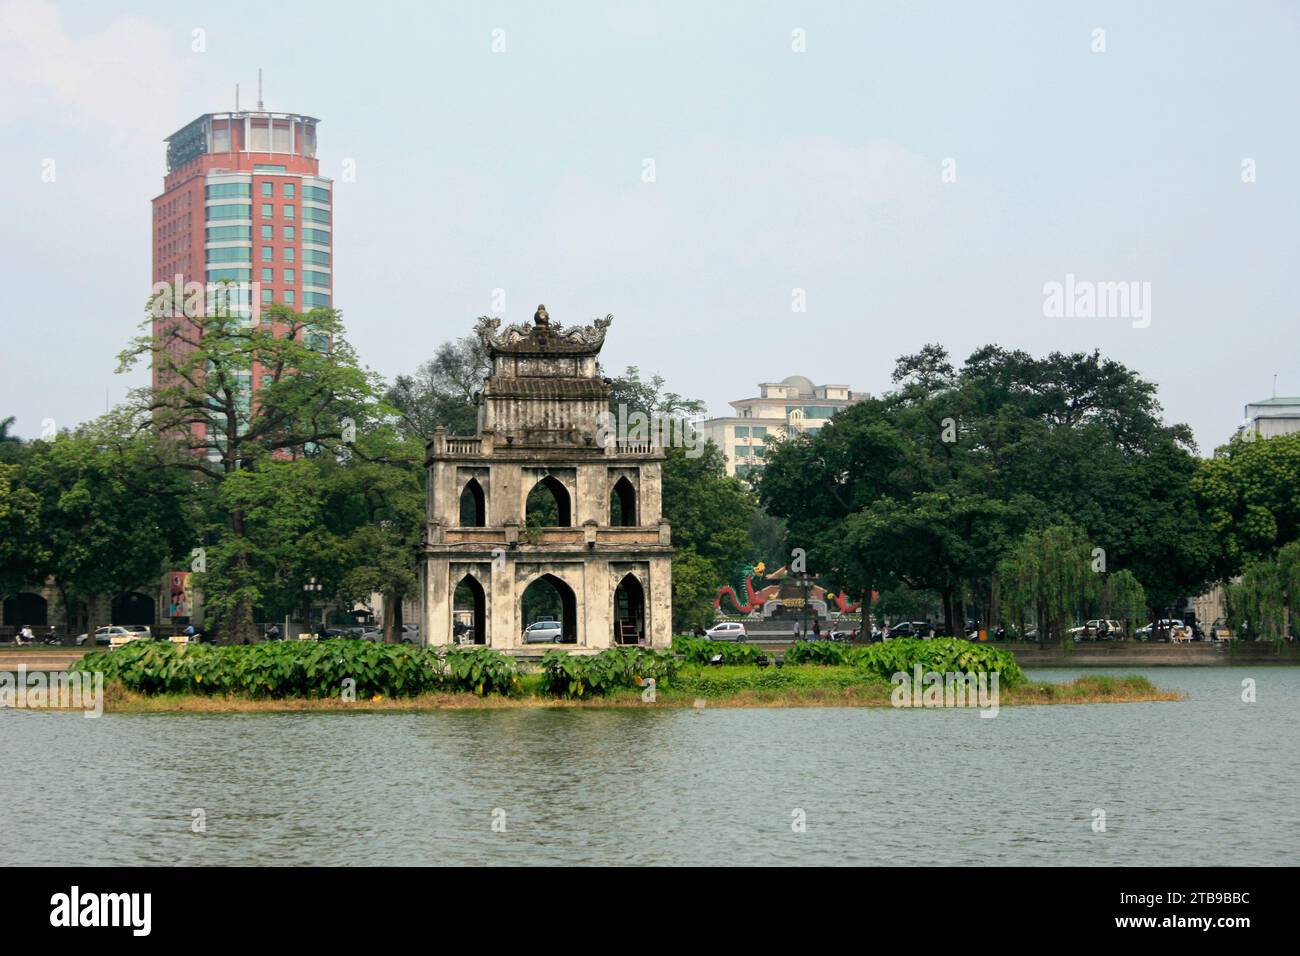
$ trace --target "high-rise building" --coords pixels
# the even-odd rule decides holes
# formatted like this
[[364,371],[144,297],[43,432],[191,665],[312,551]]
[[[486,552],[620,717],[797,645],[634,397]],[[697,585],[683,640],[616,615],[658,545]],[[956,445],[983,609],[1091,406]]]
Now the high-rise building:
[[[283,304],[299,312],[332,305],[332,180],[320,176],[317,155],[317,119],[303,115],[259,110],[204,114],[167,138],[165,190],[153,200],[153,277],[155,284],[238,282],[253,321],[259,321],[262,305]],[[184,318],[155,316],[153,330],[156,337]],[[259,368],[249,372],[248,397],[258,390]],[[172,338],[167,349],[186,349],[184,342]],[[160,386],[160,371],[155,364],[152,384]]]

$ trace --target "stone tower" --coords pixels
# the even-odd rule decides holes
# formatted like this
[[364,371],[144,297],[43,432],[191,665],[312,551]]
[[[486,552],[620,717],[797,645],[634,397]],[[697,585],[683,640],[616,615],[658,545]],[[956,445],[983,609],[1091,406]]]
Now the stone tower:
[[[661,511],[663,449],[653,440],[628,441],[616,435],[608,414],[610,388],[597,363],[612,316],[583,327],[562,328],[539,306],[532,325],[500,326],[500,319],[482,318],[475,328],[491,360],[491,371],[479,398],[477,436],[448,436],[439,429],[427,444],[427,527],[423,545],[421,634],[425,643],[435,645],[471,641],[509,652],[540,651],[551,644],[525,642],[524,592],[541,578],[556,592],[558,647],[582,651],[632,643],[665,648],[671,643],[671,535]],[[548,491],[554,507],[528,512],[529,495],[539,486]]]

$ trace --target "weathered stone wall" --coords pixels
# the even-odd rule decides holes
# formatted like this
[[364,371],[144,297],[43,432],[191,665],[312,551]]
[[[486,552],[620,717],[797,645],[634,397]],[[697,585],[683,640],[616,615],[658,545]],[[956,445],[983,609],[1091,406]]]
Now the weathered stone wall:
[[[497,320],[484,320],[477,329],[492,355],[494,373],[483,386],[478,436],[464,438],[435,434],[429,443],[427,521],[422,578],[421,632],[426,643],[444,644],[452,641],[455,589],[468,573],[485,591],[485,642],[497,649],[518,650],[523,647],[522,595],[531,583],[548,574],[572,594],[576,612],[572,623],[576,644],[560,645],[578,651],[606,648],[616,640],[616,590],[625,579],[638,583],[627,590],[643,595],[644,642],[664,648],[671,640],[671,532],[662,518],[662,449],[599,440],[598,430],[609,399],[609,387],[600,376],[597,358],[609,319],[581,328],[511,326],[500,332]],[[568,499],[570,520],[564,527],[527,528],[527,497],[540,480],[558,481]],[[610,496],[616,482],[625,476],[635,491],[635,523],[630,526],[610,526]],[[484,492],[484,524],[470,527],[461,526],[461,495],[472,478]]]

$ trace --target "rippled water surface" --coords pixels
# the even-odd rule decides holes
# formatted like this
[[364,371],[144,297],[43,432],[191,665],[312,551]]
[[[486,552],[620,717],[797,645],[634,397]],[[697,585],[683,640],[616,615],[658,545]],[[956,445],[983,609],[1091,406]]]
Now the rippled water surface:
[[[94,721],[67,714],[0,711],[1,796],[6,811],[0,862],[64,864],[786,864],[1300,864],[1300,668],[1154,668],[1143,672],[1159,685],[1189,693],[1184,703],[1006,708],[997,719],[980,719],[975,711],[863,709],[741,709],[603,711],[523,710],[399,714],[107,715]],[[1242,679],[1256,679],[1258,702],[1241,703]],[[195,808],[205,811],[206,833],[190,830]],[[1106,811],[1106,833],[1091,830],[1095,808]],[[1062,681],[1073,674],[1053,669],[1033,676]],[[804,833],[791,828],[797,810],[807,818]]]

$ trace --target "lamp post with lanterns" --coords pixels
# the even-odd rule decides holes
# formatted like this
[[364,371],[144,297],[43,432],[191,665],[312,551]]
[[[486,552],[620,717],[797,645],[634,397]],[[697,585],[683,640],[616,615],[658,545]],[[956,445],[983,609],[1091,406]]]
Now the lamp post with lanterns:
[[308,582],[303,585],[304,596],[303,615],[303,634],[310,633],[311,615],[312,596],[317,593],[323,590],[323,585],[319,583],[315,577],[311,577]]

